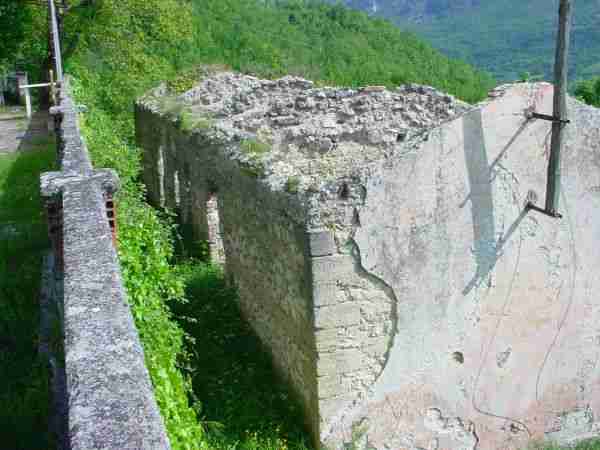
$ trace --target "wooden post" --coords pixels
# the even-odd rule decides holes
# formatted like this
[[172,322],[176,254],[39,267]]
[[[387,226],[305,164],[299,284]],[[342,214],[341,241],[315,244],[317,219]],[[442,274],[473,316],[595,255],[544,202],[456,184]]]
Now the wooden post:
[[567,60],[569,48],[572,10],[572,0],[560,0],[559,21],[559,26],[556,50],[554,95],[553,110],[554,120],[552,124],[551,150],[549,159],[545,210],[551,214],[557,214],[560,195],[561,173],[561,151],[564,139],[564,128],[567,118],[567,108],[566,97],[568,69]]

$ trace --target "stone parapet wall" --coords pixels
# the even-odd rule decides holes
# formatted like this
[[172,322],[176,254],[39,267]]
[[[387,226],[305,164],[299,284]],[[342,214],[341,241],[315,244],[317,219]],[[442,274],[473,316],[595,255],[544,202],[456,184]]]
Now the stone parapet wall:
[[93,170],[88,152],[79,130],[76,106],[71,96],[67,79],[61,89],[59,106],[53,109],[57,123],[58,150],[60,171],[45,173],[41,176],[42,195],[55,214],[50,228],[59,283],[61,283],[62,300],[67,407],[68,413],[68,435],[64,439],[70,450],[115,449],[169,449],[170,445],[154,396],[142,349],[123,285],[106,209],[106,201],[118,188],[118,178],[112,170]]

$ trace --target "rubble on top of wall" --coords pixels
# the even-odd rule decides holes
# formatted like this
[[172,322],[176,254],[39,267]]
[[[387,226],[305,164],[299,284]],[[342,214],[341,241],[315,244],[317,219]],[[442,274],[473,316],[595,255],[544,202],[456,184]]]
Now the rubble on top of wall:
[[287,76],[277,80],[263,80],[252,76],[229,72],[221,72],[207,77],[197,86],[177,97],[169,97],[164,87],[159,88],[143,100],[150,108],[154,104],[162,113],[175,112],[171,116],[174,121],[186,122],[184,127],[230,144],[231,158],[259,169],[256,174],[262,178],[275,190],[285,190],[291,193],[325,191],[336,180],[352,178],[370,162],[381,160],[403,149],[412,138],[426,136],[426,131],[469,110],[472,106],[430,87],[412,84],[390,89],[380,86],[371,86],[357,89],[322,87],[302,78]]

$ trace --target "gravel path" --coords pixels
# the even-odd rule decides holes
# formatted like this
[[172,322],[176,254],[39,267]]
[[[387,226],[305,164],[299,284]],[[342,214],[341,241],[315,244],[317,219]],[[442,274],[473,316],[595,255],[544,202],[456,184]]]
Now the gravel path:
[[35,112],[30,120],[27,119],[24,108],[20,107],[9,107],[0,109],[0,154],[14,153],[20,151],[28,151],[35,150],[39,145],[47,142],[49,137],[48,124],[48,120],[49,116],[47,111],[41,111]]

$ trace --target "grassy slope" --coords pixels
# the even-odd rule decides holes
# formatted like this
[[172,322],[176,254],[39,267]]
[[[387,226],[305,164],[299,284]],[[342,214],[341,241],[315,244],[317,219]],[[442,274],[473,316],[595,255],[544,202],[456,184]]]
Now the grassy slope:
[[39,297],[41,258],[44,251],[49,247],[45,222],[42,212],[39,194],[39,174],[52,169],[55,158],[55,153],[52,145],[46,145],[33,152],[11,156],[0,156],[0,222],[13,223],[20,231],[17,235],[8,239],[0,239],[0,447],[17,450],[47,450],[51,448],[47,428],[49,398],[48,375],[44,360],[37,355],[37,345],[39,322]]

